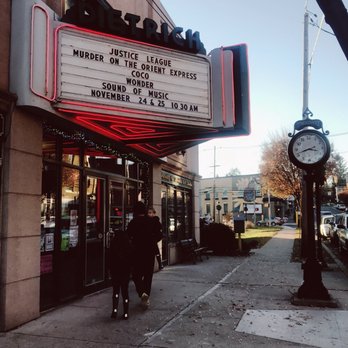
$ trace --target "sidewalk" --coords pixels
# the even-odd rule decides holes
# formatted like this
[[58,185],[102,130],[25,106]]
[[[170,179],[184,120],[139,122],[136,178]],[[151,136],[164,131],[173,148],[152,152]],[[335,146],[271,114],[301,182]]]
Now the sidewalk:
[[330,264],[330,270],[322,273],[324,284],[333,298],[339,302],[338,309],[293,306],[290,302],[291,293],[296,292],[302,283],[303,273],[300,263],[290,263],[294,234],[294,228],[286,227],[262,248],[255,250],[255,254],[248,257],[212,257],[195,265],[186,264],[167,267],[154,275],[150,309],[145,311],[140,307],[133,283],[130,284],[130,317],[128,321],[110,319],[111,309],[111,288],[46,313],[38,319],[0,336],[0,348],[17,347],[21,348],[60,347],[68,348],[121,347],[252,347],[260,345],[267,347],[348,347],[348,333],[346,327],[348,320],[348,279],[336,264]]

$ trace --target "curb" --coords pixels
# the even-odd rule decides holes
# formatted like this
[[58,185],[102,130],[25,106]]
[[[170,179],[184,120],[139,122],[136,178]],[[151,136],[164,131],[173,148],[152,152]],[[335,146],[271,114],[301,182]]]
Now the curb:
[[322,245],[322,246],[325,250],[330,256],[338,266],[343,273],[348,277],[348,270],[347,268],[336,256],[323,242]]

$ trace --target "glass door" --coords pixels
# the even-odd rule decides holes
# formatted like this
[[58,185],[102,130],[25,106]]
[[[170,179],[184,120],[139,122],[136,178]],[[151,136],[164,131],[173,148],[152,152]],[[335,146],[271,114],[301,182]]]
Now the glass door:
[[58,246],[59,250],[58,255],[57,280],[59,296],[59,301],[64,301],[76,297],[80,292],[82,283],[81,266],[81,247],[80,230],[81,224],[80,189],[80,171],[76,169],[67,167],[62,167],[62,174],[61,199],[60,209],[60,213]]
[[87,176],[86,187],[86,222],[85,231],[86,235],[85,258],[85,285],[88,286],[103,282],[105,278],[105,224],[105,179],[93,176]]
[[169,262],[168,237],[169,225],[170,227],[168,216],[167,192],[167,188],[162,186],[161,193],[161,197],[162,215],[161,217],[163,238],[162,241],[162,264],[165,265],[169,265]]
[[42,174],[42,185],[41,208],[41,221],[40,266],[40,310],[45,310],[55,305],[58,296],[56,292],[57,286],[53,269],[55,255],[57,252],[56,213],[57,191],[57,177],[58,171],[55,165],[49,164],[45,164]]
[[123,214],[124,210],[123,199],[123,183],[114,181],[110,181],[110,185],[109,194],[110,198],[109,200],[110,204],[109,213],[109,231],[115,231],[124,229],[124,225]]

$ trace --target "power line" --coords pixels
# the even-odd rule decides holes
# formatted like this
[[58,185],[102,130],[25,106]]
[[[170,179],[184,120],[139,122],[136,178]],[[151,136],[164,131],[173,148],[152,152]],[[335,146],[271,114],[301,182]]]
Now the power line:
[[[260,148],[266,145],[267,145],[271,143],[265,143],[263,144],[252,145],[240,146],[224,146],[216,147],[216,149],[225,150],[236,150],[247,149]],[[344,132],[332,134],[327,135],[330,137],[337,137],[341,136],[348,135],[348,130],[347,132]],[[202,149],[202,151],[210,151],[215,149],[213,148],[205,148],[207,149]],[[348,151],[348,150],[346,151],[340,151],[340,153],[347,153]]]
[[330,137],[334,137],[338,136],[347,135],[348,133],[348,132],[343,132],[341,133],[331,134],[327,135]]

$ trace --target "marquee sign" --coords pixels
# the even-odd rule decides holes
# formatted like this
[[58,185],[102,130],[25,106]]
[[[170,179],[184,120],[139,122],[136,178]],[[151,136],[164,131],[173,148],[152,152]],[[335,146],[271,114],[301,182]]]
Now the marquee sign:
[[127,108],[158,114],[168,114],[171,119],[183,119],[193,121],[202,121],[206,123],[210,121],[210,67],[209,62],[205,57],[183,53],[146,44],[141,44],[130,40],[89,33],[73,28],[59,30],[57,49],[57,71],[58,87],[57,100],[69,100],[120,108]]
[[105,0],[78,0],[60,20],[51,8],[41,0],[17,0],[12,3],[11,33],[16,39],[11,46],[10,90],[18,97],[16,106],[21,106],[66,120],[114,141],[154,157],[161,157],[184,150],[207,140],[219,137],[246,135],[250,133],[249,78],[247,47],[243,44],[214,49],[208,56],[204,55],[204,47],[199,38],[199,33],[188,30],[184,33],[180,27],[171,29],[164,23],[157,25],[150,17],[141,21],[139,16],[112,9]]

